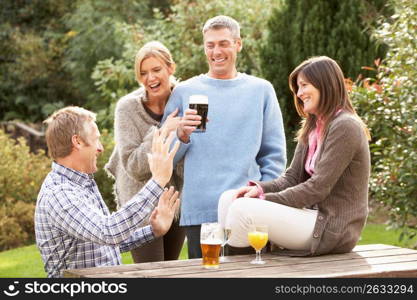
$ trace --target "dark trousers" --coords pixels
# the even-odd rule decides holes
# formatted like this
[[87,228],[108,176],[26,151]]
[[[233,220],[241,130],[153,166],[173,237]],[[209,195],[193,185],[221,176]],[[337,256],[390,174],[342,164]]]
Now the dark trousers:
[[[202,255],[200,243],[200,235],[201,225],[193,225],[191,226],[184,226],[187,238],[188,252],[189,259],[194,258],[202,258]],[[229,245],[225,245],[225,256],[233,255],[252,254],[256,252],[251,246],[242,248],[232,247]]]
[[158,261],[177,260],[183,246],[185,237],[185,232],[184,228],[179,226],[179,220],[174,221],[169,230],[163,237],[160,237],[147,244],[135,249],[131,250],[132,258],[135,263],[152,262]]
[[196,258],[202,258],[202,255],[200,243],[200,235],[201,225],[192,225],[190,226],[184,226],[185,232],[187,239],[188,253],[188,257],[189,259]]

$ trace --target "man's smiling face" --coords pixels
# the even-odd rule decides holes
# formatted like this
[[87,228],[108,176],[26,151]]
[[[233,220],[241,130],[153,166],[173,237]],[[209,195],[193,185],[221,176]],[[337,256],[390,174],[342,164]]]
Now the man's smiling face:
[[209,76],[218,79],[230,79],[236,76],[236,65],[237,53],[241,51],[242,45],[240,38],[234,38],[230,30],[226,28],[214,29],[209,30],[204,33],[204,48],[209,66]]

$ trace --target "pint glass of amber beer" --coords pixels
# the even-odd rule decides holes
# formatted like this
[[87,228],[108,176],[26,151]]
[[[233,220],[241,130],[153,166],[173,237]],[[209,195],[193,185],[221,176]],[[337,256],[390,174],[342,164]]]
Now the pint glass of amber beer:
[[201,227],[201,236],[200,240],[202,253],[203,266],[208,269],[214,269],[219,267],[219,258],[220,250],[222,242],[222,229],[219,223],[203,223]]

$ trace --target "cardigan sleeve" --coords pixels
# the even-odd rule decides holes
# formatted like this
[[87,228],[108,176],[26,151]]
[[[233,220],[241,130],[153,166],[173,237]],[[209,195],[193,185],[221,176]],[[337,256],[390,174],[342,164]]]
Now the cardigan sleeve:
[[329,127],[327,136],[323,142],[321,151],[322,151],[320,158],[316,161],[315,172],[309,179],[304,182],[279,192],[271,193],[267,193],[265,196],[267,200],[289,206],[298,208],[309,207],[324,200],[331,192],[334,186],[350,163],[361,144],[366,138],[360,124],[352,118],[348,118],[336,122]]
[[262,182],[261,181],[257,182],[261,187],[265,193],[277,192],[282,191],[288,188],[296,185],[300,183],[301,174],[299,173],[303,172],[302,165],[303,165],[305,150],[304,152],[305,147],[298,143],[295,150],[293,158],[290,165],[286,170],[283,175],[274,180],[270,181]]
[[124,169],[129,176],[139,181],[148,180],[152,175],[149,167],[147,155],[151,150],[153,132],[156,126],[152,126],[149,128],[134,126],[137,122],[132,114],[131,108],[128,105],[116,107],[115,118],[115,134],[116,144],[119,150],[120,160]]

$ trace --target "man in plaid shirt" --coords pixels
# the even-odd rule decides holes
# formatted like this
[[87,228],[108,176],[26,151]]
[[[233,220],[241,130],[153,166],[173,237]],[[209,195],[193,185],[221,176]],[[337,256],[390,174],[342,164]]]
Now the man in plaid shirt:
[[[148,155],[152,178],[135,196],[118,211],[111,214],[104,202],[92,175],[97,171],[97,156],[103,151],[99,131],[95,122],[95,114],[79,107],[68,107],[55,112],[47,121],[46,139],[50,155],[53,159],[51,172],[45,178],[38,196],[35,214],[35,222],[36,242],[42,257],[48,277],[61,277],[64,269],[117,265],[121,264],[120,252],[128,251],[165,234],[170,228],[175,213],[179,205],[178,192],[172,188],[164,189],[172,174],[172,160],[178,148],[178,143],[169,151],[174,135],[155,130],[152,147],[152,153]],[[150,216],[150,225],[141,227],[142,222]]]

